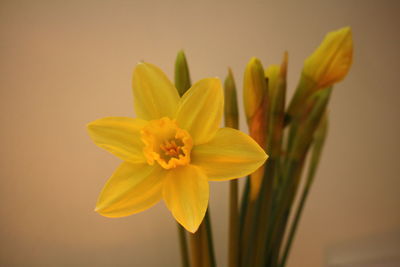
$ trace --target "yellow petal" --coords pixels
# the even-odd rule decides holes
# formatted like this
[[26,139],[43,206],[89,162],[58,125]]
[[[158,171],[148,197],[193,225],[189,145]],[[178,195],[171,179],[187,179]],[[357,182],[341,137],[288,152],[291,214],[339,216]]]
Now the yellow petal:
[[310,57],[306,59],[303,70],[303,75],[314,81],[316,84],[317,89],[330,87],[330,86],[344,78],[348,72],[352,62],[353,48],[352,34],[349,26],[336,31],[328,33],[322,43]]
[[208,78],[196,82],[184,95],[181,100],[176,119],[179,126],[180,127],[188,131],[192,137],[195,145],[205,143],[211,140],[219,127],[222,118],[223,106],[222,86],[220,80],[216,78]]
[[195,146],[192,151],[192,164],[199,167],[204,170],[209,179],[217,181],[232,179],[245,176],[257,170],[265,161],[268,157],[262,148],[249,136],[237,130],[229,128],[221,128],[210,142],[206,144]]
[[134,105],[136,114],[140,119],[151,120],[158,119],[164,116],[174,118],[179,101],[179,95],[177,90],[171,82],[159,68],[149,63],[139,63],[136,67],[133,73],[133,87]]
[[203,219],[208,206],[209,192],[209,187],[206,175],[198,168],[194,166],[188,165],[189,166],[179,167],[169,171],[164,182],[163,197],[167,206],[170,210],[177,221],[188,231],[193,233],[196,232]]
[[88,125],[89,134],[95,144],[104,149],[119,157],[125,161],[133,162],[144,162],[145,160],[142,150],[144,145],[140,139],[140,131],[147,122],[143,120],[123,117],[108,117],[91,122]]
[[108,217],[121,217],[140,212],[149,208],[158,202],[162,196],[162,186],[165,175],[165,171],[157,166],[151,166],[146,163],[131,164],[131,163],[124,162],[119,167],[105,185],[98,199],[96,206],[96,211],[102,215]]

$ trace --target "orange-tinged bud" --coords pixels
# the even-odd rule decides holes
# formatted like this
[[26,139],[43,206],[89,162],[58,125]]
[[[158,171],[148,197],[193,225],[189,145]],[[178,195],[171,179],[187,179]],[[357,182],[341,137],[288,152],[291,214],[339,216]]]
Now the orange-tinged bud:
[[259,59],[253,57],[249,62],[246,67],[244,75],[243,88],[243,92],[244,106],[247,120],[250,121],[261,107],[263,104],[264,100],[267,90],[267,85],[264,74],[264,70],[262,65]]
[[316,83],[315,89],[327,88],[337,82],[341,81],[347,74],[352,63],[353,49],[352,33],[350,27],[345,27],[335,31],[328,33],[319,47],[315,50],[313,54],[305,60],[303,71],[303,75]]
[[[267,128],[267,108],[268,104],[267,89],[267,82],[265,76],[263,67],[259,59],[252,57],[246,67],[244,75],[243,88],[243,92],[244,106],[250,135],[261,147],[265,149]],[[253,202],[256,199],[260,191],[264,170],[264,165],[251,175],[250,184],[250,197]]]
[[328,33],[322,43],[314,52],[311,56],[306,59],[303,68],[300,81],[289,107],[288,112],[287,122],[293,118],[299,116],[303,110],[308,98],[315,92],[319,90],[330,88],[336,83],[342,80],[347,74],[351,66],[352,61],[353,49],[352,33],[350,27],[347,27]]

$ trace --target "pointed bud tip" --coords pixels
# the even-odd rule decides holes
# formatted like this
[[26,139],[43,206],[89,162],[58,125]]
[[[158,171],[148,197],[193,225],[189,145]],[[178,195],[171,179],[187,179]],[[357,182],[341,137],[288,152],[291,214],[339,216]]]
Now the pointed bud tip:
[[251,57],[250,62],[249,60],[248,65],[261,64],[261,61],[256,57]]
[[183,49],[182,49],[178,51],[177,55],[184,56],[185,56],[185,53]]

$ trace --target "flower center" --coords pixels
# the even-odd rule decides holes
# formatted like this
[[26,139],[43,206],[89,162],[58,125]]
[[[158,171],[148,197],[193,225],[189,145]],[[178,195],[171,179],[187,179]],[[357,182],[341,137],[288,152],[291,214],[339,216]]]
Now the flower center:
[[166,117],[160,118],[162,119],[149,121],[147,125],[141,130],[141,139],[145,145],[143,151],[149,165],[153,165],[156,162],[165,169],[169,169],[189,164],[190,162],[190,154],[193,144],[192,139],[188,132],[179,128],[175,121]]

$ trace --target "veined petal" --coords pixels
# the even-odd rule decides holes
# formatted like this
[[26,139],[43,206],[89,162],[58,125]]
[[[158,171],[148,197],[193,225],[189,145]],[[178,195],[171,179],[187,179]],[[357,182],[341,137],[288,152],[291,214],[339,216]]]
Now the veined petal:
[[132,164],[124,161],[119,167],[105,185],[98,199],[96,206],[96,211],[102,215],[108,217],[122,217],[137,213],[149,208],[158,202],[162,196],[162,186],[165,175],[165,171],[157,166],[152,166],[145,163]]
[[168,171],[168,174],[164,182],[163,197],[167,206],[170,210],[177,221],[188,231],[193,233],[196,232],[204,217],[207,209],[209,196],[209,187],[206,175],[198,168],[194,166],[188,165],[189,166],[179,167]]
[[89,134],[95,144],[117,156],[123,160],[128,161],[133,163],[138,162],[144,162],[145,160],[142,150],[144,145],[140,138],[140,131],[147,122],[143,120],[124,117],[108,117],[96,120],[88,124],[88,128]]
[[206,143],[211,140],[219,127],[222,118],[223,106],[222,86],[220,80],[216,78],[206,78],[208,79],[203,79],[195,83],[184,95],[181,100],[176,117],[177,122],[180,127],[188,131],[192,137],[195,145]]
[[134,106],[136,114],[140,119],[150,120],[159,119],[162,117],[168,117],[172,118],[175,116],[179,101],[179,95],[177,90],[164,73],[157,67],[148,63],[139,63],[134,70],[133,75],[133,86]]
[[203,169],[210,180],[219,181],[232,179],[244,176],[252,173],[258,169],[265,161],[268,157],[262,148],[249,136],[237,130],[229,128],[220,128],[213,139],[208,144],[199,145],[194,147],[191,155],[192,159],[191,163]]

